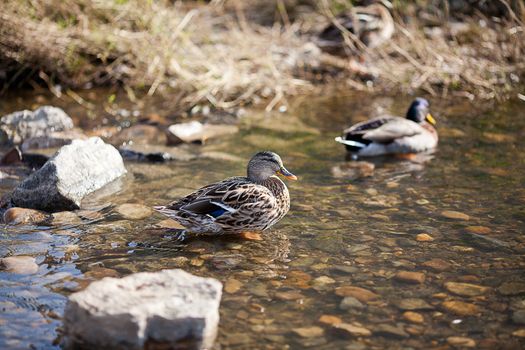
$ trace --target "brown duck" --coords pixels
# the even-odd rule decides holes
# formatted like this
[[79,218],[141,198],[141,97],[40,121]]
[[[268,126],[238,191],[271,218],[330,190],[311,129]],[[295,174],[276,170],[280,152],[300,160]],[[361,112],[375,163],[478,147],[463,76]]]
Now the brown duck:
[[216,183],[208,185],[184,197],[165,206],[154,207],[157,211],[183,225],[187,229],[177,238],[184,239],[186,233],[213,235],[228,234],[259,233],[271,227],[285,216],[290,207],[290,199],[287,187],[276,175],[280,175],[291,180],[297,180],[296,176],[289,172],[284,166],[280,156],[272,152],[264,151],[256,154],[252,157],[248,164],[246,177],[232,177]]

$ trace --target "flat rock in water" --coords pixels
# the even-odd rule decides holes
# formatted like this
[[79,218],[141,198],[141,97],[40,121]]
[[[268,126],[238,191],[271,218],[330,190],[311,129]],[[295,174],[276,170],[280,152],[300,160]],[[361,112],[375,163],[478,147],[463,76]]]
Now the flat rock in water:
[[516,310],[518,311],[514,311],[512,315],[512,321],[517,324],[525,325],[525,310]]
[[395,338],[408,338],[409,334],[406,333],[402,327],[388,324],[380,324],[373,329],[373,333],[379,335]]
[[113,144],[119,146],[125,144],[131,144],[135,145],[139,144],[146,145],[166,145],[167,141],[167,137],[163,130],[155,126],[151,125],[142,124],[138,124],[132,126],[128,128],[123,129],[119,132],[111,137],[109,141]]
[[0,270],[4,270],[8,272],[19,274],[33,274],[37,272],[39,268],[35,261],[35,258],[28,256],[11,256],[13,257],[0,258]]
[[235,125],[219,124],[203,124],[197,121],[192,121],[184,123],[174,124],[169,127],[167,131],[168,140],[168,144],[173,145],[184,143],[195,143],[193,142],[203,143],[209,139],[233,134],[238,132],[239,128]]
[[365,336],[366,337],[371,335],[372,333],[370,330],[364,327],[345,323],[341,323],[333,325],[333,330],[334,330],[339,334],[344,335],[348,335],[352,336],[357,337]]
[[424,323],[424,318],[422,314],[415,312],[411,311],[407,311],[403,313],[403,318],[411,323],[420,324]]
[[126,173],[122,158],[117,150],[112,146],[103,142],[100,138],[96,137],[86,140],[75,140],[69,145],[63,147],[41,168],[18,185],[10,195],[11,205],[42,210],[51,212],[78,209],[83,198],[88,194],[97,190]]
[[222,286],[220,282],[214,279],[194,276],[181,270],[164,270],[156,273],[136,273],[121,279],[109,278],[93,282],[85,290],[70,295],[64,314],[65,346],[70,349],[79,346],[93,348],[141,349],[145,348],[174,349],[204,349],[211,348],[216,337],[219,318],[219,308]]
[[397,307],[402,310],[414,311],[415,310],[433,310],[434,308],[432,305],[428,304],[425,300],[417,298],[405,298],[407,299],[403,299],[396,304]]
[[520,282],[508,281],[510,282],[505,282],[498,287],[498,292],[503,295],[510,296],[516,295],[525,294],[525,282]]
[[422,266],[429,268],[435,271],[441,272],[449,270],[452,266],[450,263],[442,259],[436,258],[435,258],[422,263]]
[[363,304],[357,299],[351,296],[348,296],[343,298],[339,306],[340,309],[343,310],[357,309],[361,309],[365,308],[365,305]]
[[317,326],[310,326],[312,327],[308,327],[294,328],[292,331],[296,334],[304,338],[319,337],[323,335],[325,331],[321,328]]
[[3,116],[0,120],[0,143],[12,143],[17,144],[21,143],[25,140],[34,137],[48,136],[54,132],[68,130],[73,128],[73,121],[62,109],[51,106],[43,106],[33,111],[25,110],[16,112]]
[[115,208],[115,211],[119,213],[123,217],[130,220],[139,220],[144,219],[148,217],[153,214],[153,210],[151,208],[141,204],[126,203],[120,205]]
[[393,277],[397,280],[403,282],[417,284],[423,284],[426,278],[425,274],[420,272],[406,271],[400,271]]
[[481,312],[478,306],[473,304],[459,301],[450,300],[452,301],[446,301],[442,303],[442,307],[447,311],[457,315],[464,316],[470,316],[478,314]]
[[369,290],[363,288],[352,286],[343,286],[336,288],[335,293],[340,296],[347,297],[349,296],[354,298],[361,302],[366,302],[378,299],[379,295]]
[[447,338],[447,343],[455,347],[469,348],[473,348],[476,347],[476,343],[473,339],[465,337],[453,336]]
[[472,297],[482,295],[486,293],[490,289],[487,287],[481,286],[468,283],[454,282],[445,282],[445,288],[450,292],[461,296],[465,296]]
[[374,164],[369,162],[363,161],[358,161],[354,162],[349,162],[339,165],[332,167],[332,175],[336,178],[343,178],[351,180],[372,176],[374,172],[375,166]]
[[441,216],[442,216],[449,219],[458,220],[466,220],[464,221],[470,220],[470,216],[466,214],[457,211],[453,211],[447,210],[442,212],[441,211]]
[[53,218],[50,214],[36,210],[32,209],[14,207],[9,209],[4,213],[3,218],[5,224],[11,225],[32,224],[36,225],[41,224],[49,224]]

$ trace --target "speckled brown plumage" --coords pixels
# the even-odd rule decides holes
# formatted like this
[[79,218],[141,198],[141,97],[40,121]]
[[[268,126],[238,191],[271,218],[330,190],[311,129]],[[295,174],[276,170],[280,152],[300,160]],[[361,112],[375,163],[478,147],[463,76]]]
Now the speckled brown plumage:
[[[184,197],[165,206],[154,208],[159,212],[181,223],[190,233],[215,235],[224,233],[261,232],[272,226],[284,217],[290,208],[290,199],[287,187],[277,176],[273,175],[259,181],[246,177],[233,177],[204,187]],[[287,172],[279,158],[275,158],[280,162],[279,169]]]

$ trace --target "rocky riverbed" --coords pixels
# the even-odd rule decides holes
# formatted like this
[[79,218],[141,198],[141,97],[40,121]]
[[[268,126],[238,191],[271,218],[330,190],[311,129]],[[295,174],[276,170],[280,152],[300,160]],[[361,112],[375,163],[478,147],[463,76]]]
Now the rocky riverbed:
[[[332,141],[342,128],[367,116],[378,106],[402,114],[410,97],[400,99],[378,98],[364,95],[299,99],[280,112],[267,113],[254,111],[231,117],[229,131],[214,138],[197,136],[195,143],[168,145],[166,133],[170,125],[197,119],[203,125],[215,123],[212,117],[170,118],[165,122],[134,122],[130,128],[121,128],[122,116],[99,127],[96,122],[82,119],[76,106],[60,105],[86,137],[99,135],[109,144],[113,135],[128,133],[126,143],[142,155],[131,158],[122,153],[127,173],[111,183],[111,187],[86,195],[79,208],[71,211],[6,213],[0,236],[0,348],[57,348],[62,340],[64,308],[68,296],[105,277],[124,277],[134,273],[179,268],[199,276],[216,278],[224,284],[216,349],[340,348],[353,350],[375,348],[453,349],[457,348],[516,349],[525,346],[525,240],[523,235],[525,215],[524,153],[525,120],[520,102],[495,107],[488,112],[477,110],[471,105],[435,101],[432,105],[441,137],[438,153],[419,159],[382,159],[351,166],[345,159],[344,150]],[[289,215],[259,241],[246,241],[232,237],[194,239],[182,244],[173,239],[168,229],[180,226],[150,211],[153,205],[163,204],[209,182],[245,172],[245,160],[256,151],[269,148],[278,152],[301,181],[289,185],[293,204]],[[35,170],[25,162],[1,166],[0,194],[10,193],[14,187]],[[50,154],[34,148],[20,151],[24,154]],[[24,108],[21,100],[5,113]],[[161,156],[165,153],[178,154],[168,161]],[[140,144],[155,151],[142,153]],[[40,104],[53,104],[54,100],[42,100]]]

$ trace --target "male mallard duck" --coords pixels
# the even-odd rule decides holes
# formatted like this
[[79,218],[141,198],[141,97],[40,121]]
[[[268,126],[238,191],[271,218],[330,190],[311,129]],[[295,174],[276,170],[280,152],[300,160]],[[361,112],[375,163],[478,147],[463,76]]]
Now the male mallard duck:
[[344,131],[344,139],[337,136],[336,141],[345,145],[348,151],[358,156],[368,157],[389,154],[402,154],[423,152],[435,148],[438,142],[438,136],[437,132],[433,126],[436,122],[429,112],[429,102],[423,98],[416,98],[409,107],[405,118],[394,116],[383,116],[371,119],[354,125]]
[[284,217],[290,208],[290,199],[287,187],[275,174],[281,175],[290,180],[297,180],[296,176],[289,172],[284,166],[280,156],[273,152],[265,151],[256,154],[252,157],[248,164],[246,177],[232,177],[216,183],[203,187],[181,199],[164,206],[155,207],[156,210],[164,215],[181,223],[190,233],[216,235],[227,233],[234,233],[261,232],[272,226]]
[[350,11],[341,14],[335,17],[333,22],[324,28],[319,35],[319,47],[324,50],[333,53],[339,53],[344,47],[344,38],[341,27],[353,34],[365,45],[370,48],[375,48],[390,39],[394,32],[394,22],[392,16],[387,8],[391,8],[391,2],[384,0],[380,3],[373,3],[367,6],[359,6],[351,8]]

